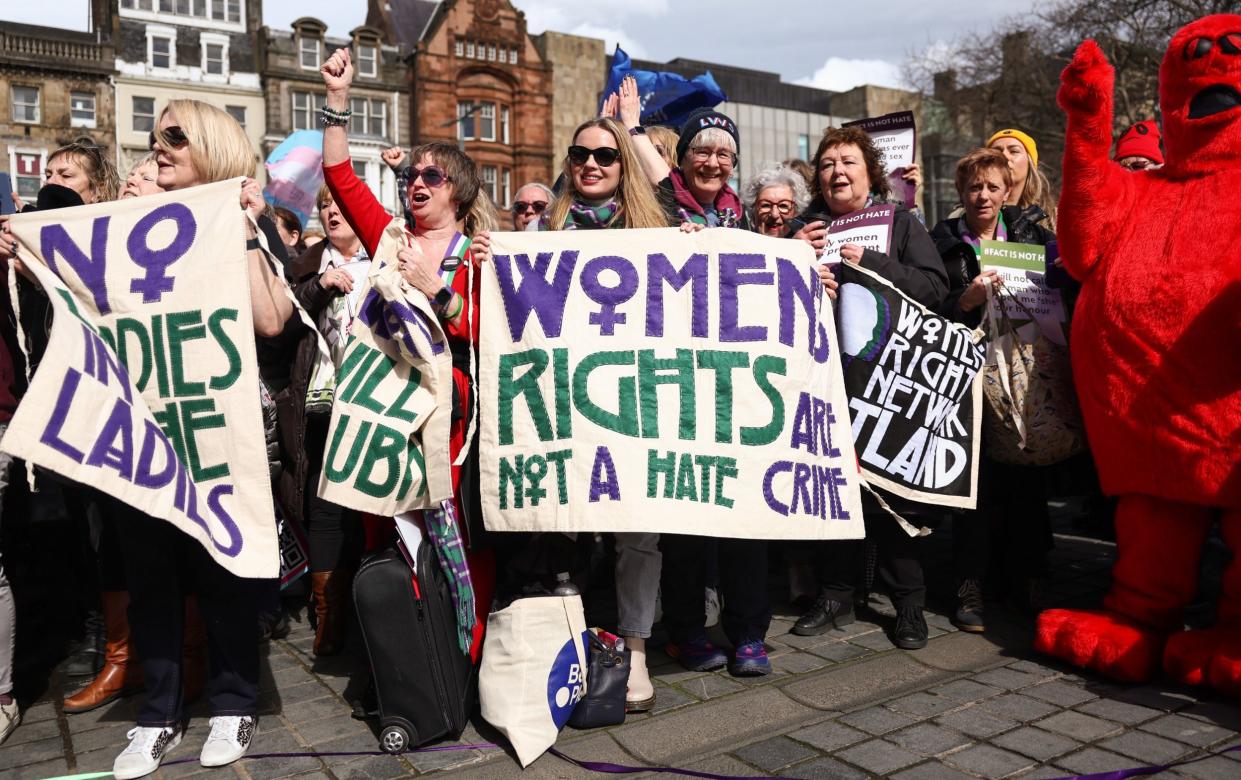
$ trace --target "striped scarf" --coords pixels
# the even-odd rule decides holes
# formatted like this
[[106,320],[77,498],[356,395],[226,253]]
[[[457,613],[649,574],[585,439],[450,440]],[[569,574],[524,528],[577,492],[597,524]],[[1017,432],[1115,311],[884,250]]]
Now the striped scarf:
[[475,598],[462,535],[458,522],[455,500],[448,499],[441,502],[439,508],[425,509],[422,514],[425,528],[431,540],[441,569],[445,575],[455,608],[459,647],[466,655],[470,653],[476,619]]
[[620,207],[614,198],[601,205],[595,206],[581,203],[575,200],[570,204],[568,213],[562,229],[566,230],[607,228],[616,217]]

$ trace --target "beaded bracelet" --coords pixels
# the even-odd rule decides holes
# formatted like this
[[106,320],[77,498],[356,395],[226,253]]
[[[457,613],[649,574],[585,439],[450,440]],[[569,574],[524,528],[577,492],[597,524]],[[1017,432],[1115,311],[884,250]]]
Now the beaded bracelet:
[[350,109],[346,109],[343,111],[337,111],[326,106],[320,108],[320,118],[321,122],[325,127],[332,126],[344,126],[348,125],[352,113]]

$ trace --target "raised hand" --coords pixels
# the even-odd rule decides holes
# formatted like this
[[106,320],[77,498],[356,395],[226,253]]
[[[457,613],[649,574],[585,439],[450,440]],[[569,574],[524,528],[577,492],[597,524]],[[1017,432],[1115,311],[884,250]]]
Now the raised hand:
[[329,98],[334,96],[342,97],[347,95],[354,76],[354,72],[349,51],[345,48],[339,48],[324,63],[320,70]]
[[[254,179],[246,178],[242,183],[240,198],[240,207],[255,221],[267,209],[267,204],[263,196],[261,187]],[[257,234],[251,222],[246,220],[246,230],[248,238],[255,238]]]
[[[1110,114],[1114,82],[1114,69],[1108,62],[1103,52],[1095,41],[1088,39],[1079,46],[1069,64],[1061,73],[1061,84],[1057,96],[1057,102],[1066,112],[1084,114],[1099,114],[1105,111]],[[1111,117],[1107,116],[1109,127]]]
[[381,158],[394,171],[398,169],[407,156],[403,148],[398,146],[394,146],[384,150],[381,154]]
[[602,108],[600,112],[600,118],[617,118],[618,95],[614,92],[609,95],[605,100]]
[[620,119],[626,128],[638,127],[641,123],[641,98],[634,76],[626,76],[620,85],[619,104]]

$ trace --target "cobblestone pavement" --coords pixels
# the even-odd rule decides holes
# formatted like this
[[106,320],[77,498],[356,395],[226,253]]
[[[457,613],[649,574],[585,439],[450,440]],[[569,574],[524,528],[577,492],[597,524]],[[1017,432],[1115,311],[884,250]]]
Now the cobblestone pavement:
[[[666,765],[731,775],[812,778],[1046,778],[1205,758],[1159,776],[1226,780],[1241,777],[1241,752],[1211,755],[1241,742],[1241,704],[1165,683],[1124,687],[1072,670],[1031,652],[1029,623],[989,604],[987,635],[957,633],[945,615],[952,594],[946,586],[948,545],[941,539],[931,554],[932,606],[927,615],[932,639],[923,651],[896,650],[885,634],[893,612],[883,599],[871,600],[875,611],[845,629],[806,639],[788,634],[794,615],[778,606],[768,642],[774,670],[768,677],[737,679],[725,673],[689,673],[657,650],[650,656],[658,693],[657,709],[611,729],[582,732],[566,729],[557,746],[574,758],[634,765]],[[354,657],[316,660],[310,654],[309,626],[296,622],[293,635],[264,649],[261,726],[251,752],[375,751],[373,726],[351,718],[345,694]],[[0,777],[16,780],[107,770],[123,745],[137,702],[132,698],[91,713],[66,716],[59,707],[60,684],[26,711],[24,722],[0,751]],[[279,778],[391,778],[433,773],[447,776],[553,778],[593,775],[548,754],[521,773],[514,758],[499,747],[388,756],[262,759],[242,761],[215,774],[260,780]],[[1108,543],[1058,535],[1048,602],[1061,605],[1091,604],[1105,590],[1113,547]],[[189,733],[169,759],[195,758],[208,730],[202,704],[192,709]],[[496,734],[476,717],[457,744],[475,745],[496,740]],[[156,777],[175,778],[209,772],[195,762],[162,768]]]

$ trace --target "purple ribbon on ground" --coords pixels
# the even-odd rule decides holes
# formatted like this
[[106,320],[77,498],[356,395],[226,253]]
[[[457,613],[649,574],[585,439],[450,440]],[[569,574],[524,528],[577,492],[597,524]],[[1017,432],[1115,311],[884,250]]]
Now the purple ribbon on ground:
[[1211,753],[1192,759],[1163,765],[1132,768],[1091,774],[1064,776],[1052,780],[1124,780],[1128,778],[1155,774],[1201,761],[1230,752],[1241,751],[1241,744],[1220,751]]

